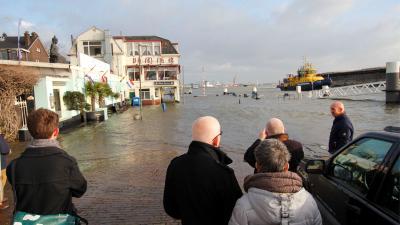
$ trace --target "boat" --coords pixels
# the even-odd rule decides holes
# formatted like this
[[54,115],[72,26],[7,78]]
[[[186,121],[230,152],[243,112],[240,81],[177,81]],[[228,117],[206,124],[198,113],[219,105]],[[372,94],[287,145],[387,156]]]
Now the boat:
[[301,90],[304,91],[308,91],[322,89],[322,86],[329,86],[332,84],[332,80],[329,78],[325,78],[321,76],[322,75],[316,73],[316,69],[313,68],[312,64],[305,61],[304,65],[300,67],[297,71],[297,76],[292,74],[289,74],[286,79],[285,77],[282,82],[278,82],[280,83],[276,86],[279,88],[283,91],[295,91],[297,86],[301,86]]

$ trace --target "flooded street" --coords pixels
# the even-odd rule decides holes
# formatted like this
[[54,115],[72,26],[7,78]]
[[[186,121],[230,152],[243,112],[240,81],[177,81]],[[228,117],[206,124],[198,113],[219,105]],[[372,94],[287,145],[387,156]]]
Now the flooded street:
[[[239,97],[222,96],[222,88],[207,90],[206,97],[193,97],[200,89],[195,90],[194,95],[186,95],[183,104],[167,104],[167,111],[163,113],[160,106],[143,106],[143,120],[133,120],[134,114],[138,112],[138,108],[131,109],[121,114],[114,114],[108,121],[70,130],[60,136],[61,144],[66,151],[77,159],[80,167],[88,181],[88,192],[80,199],[73,199],[81,215],[94,224],[152,224],[173,224],[178,223],[165,215],[162,204],[162,197],[166,167],[172,158],[185,152],[191,140],[191,123],[200,116],[211,115],[219,119],[223,130],[222,147],[234,161],[232,166],[240,183],[252,170],[243,160],[243,154],[256,138],[268,119],[272,117],[277,117],[283,120],[290,137],[304,143],[306,156],[319,157],[327,155],[327,146],[332,120],[329,109],[332,100],[319,100],[304,98],[300,100],[283,100],[278,98],[282,93],[274,89],[260,89],[258,94],[264,96],[259,100],[242,97],[239,105]],[[354,125],[355,136],[368,131],[380,130],[389,125],[400,126],[400,107],[387,105],[379,101],[344,101],[347,113]],[[22,144],[14,144],[13,157],[17,157],[23,149]],[[228,90],[241,94],[251,92],[251,88],[240,88]],[[7,196],[12,199],[8,184]],[[4,212],[0,218],[5,220]]]

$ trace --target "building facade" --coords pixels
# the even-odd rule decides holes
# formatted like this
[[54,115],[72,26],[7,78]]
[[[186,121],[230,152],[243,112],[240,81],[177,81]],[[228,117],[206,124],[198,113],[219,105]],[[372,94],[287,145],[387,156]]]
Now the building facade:
[[93,27],[73,39],[72,47],[69,55],[72,64],[79,65],[79,53],[83,53],[109,64],[112,72],[121,78],[120,82],[125,85],[125,90],[124,97],[129,98],[141,96],[143,105],[155,104],[159,104],[163,101],[180,101],[180,63],[179,65],[180,55],[178,49],[178,44],[172,43],[168,40],[157,36],[111,36],[108,30],[103,30]]
[[[28,31],[23,34],[25,35],[20,37],[19,42],[19,47],[21,54],[21,61],[45,62],[49,62],[49,55],[43,44],[40,39],[36,32],[32,32],[30,35]],[[0,60],[19,60],[18,55],[18,36],[7,36],[4,32],[0,38]]]

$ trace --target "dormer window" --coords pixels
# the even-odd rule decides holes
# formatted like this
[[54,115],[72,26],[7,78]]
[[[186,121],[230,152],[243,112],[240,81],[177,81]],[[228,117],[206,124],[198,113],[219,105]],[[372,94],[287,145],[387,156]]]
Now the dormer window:
[[91,56],[96,56],[94,57],[102,56],[102,45],[101,41],[84,41],[83,44],[84,50],[84,54]]
[[161,43],[159,42],[128,42],[127,45],[127,55],[131,56],[136,55],[136,56],[139,55],[139,45],[140,47],[140,55],[144,56],[159,55],[161,54]]
[[161,43],[159,42],[155,42],[154,44],[153,42],[154,48],[154,55],[160,55],[161,51]]

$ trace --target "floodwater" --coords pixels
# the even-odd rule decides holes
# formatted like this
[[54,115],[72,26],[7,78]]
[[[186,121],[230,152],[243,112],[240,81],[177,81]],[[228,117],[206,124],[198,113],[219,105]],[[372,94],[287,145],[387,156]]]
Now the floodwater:
[[[259,131],[264,128],[266,122],[269,118],[276,117],[282,119],[290,137],[303,143],[306,156],[315,158],[328,156],[327,146],[332,120],[329,107],[333,100],[325,99],[311,99],[304,97],[300,100],[282,100],[283,93],[275,89],[259,89],[260,100],[222,95],[223,88],[213,88],[206,91],[207,96],[195,97],[193,95],[201,95],[202,89],[196,89],[192,95],[186,95],[180,104],[168,104],[166,113],[160,106],[143,106],[143,120],[134,120],[134,115],[140,111],[137,107],[120,114],[114,114],[105,122],[91,124],[62,133],[59,138],[63,149],[76,158],[83,173],[88,181],[88,190],[84,197],[74,200],[82,215],[94,224],[114,224],[116,220],[126,224],[180,224],[165,214],[162,205],[163,188],[166,169],[172,158],[185,152],[191,140],[191,124],[198,117],[208,115],[214,116],[220,121],[223,132],[221,147],[233,160],[232,167],[240,184],[245,176],[252,173],[253,169],[243,161],[243,154],[258,136]],[[355,130],[355,136],[368,131],[379,131],[388,125],[400,126],[400,105],[386,105],[382,100],[362,101],[359,96],[357,101],[343,101],[348,115],[352,120]],[[26,143],[13,143],[12,147],[14,151],[11,158],[17,157],[23,150]],[[251,93],[252,87],[229,89],[238,94]],[[7,221],[12,211],[12,207],[0,214],[0,221]],[[5,195],[12,200],[12,193],[8,184]],[[133,220],[125,215],[136,215]],[[381,95],[372,99],[382,99]]]
[[[162,112],[161,106],[143,106],[143,120],[133,120],[133,115],[140,112],[138,107],[121,114],[113,116],[106,122],[75,129],[61,135],[62,146],[70,153],[86,164],[97,159],[112,157],[119,157],[129,153],[129,149],[139,150],[143,151],[147,149],[160,150],[166,146],[170,149],[185,150],[191,140],[191,124],[198,117],[208,115],[214,116],[220,121],[223,132],[221,147],[228,153],[242,155],[257,137],[260,130],[264,127],[266,122],[269,118],[276,117],[282,119],[290,138],[300,141],[305,147],[305,155],[311,157],[327,156],[327,145],[333,118],[330,114],[329,106],[333,100],[327,99],[311,99],[304,97],[300,100],[284,100],[280,97],[283,93],[276,89],[259,89],[260,100],[222,95],[223,88],[211,88],[206,90],[206,96],[193,97],[202,94],[202,89],[195,89],[193,95],[185,95],[184,101],[179,104],[167,104],[167,112]],[[387,105],[382,101],[355,101],[343,100],[348,115],[352,121],[355,129],[355,137],[367,131],[379,131],[388,125],[400,126],[400,105]],[[240,94],[250,94],[252,87],[238,88],[228,90]],[[91,157],[96,154],[96,158]]]

